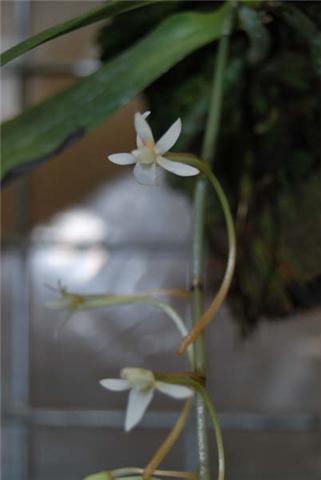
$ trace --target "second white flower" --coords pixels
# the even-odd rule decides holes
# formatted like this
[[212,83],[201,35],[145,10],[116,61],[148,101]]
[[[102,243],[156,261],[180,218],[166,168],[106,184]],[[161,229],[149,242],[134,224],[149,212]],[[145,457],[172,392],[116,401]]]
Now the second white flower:
[[155,390],[157,390],[176,399],[186,399],[193,395],[193,390],[186,386],[174,384],[156,380],[152,371],[141,368],[124,368],[121,372],[121,378],[115,379],[104,379],[99,382],[105,388],[112,391],[119,391],[130,390],[127,407],[125,423],[125,430],[128,431],[139,423],[152,400]]

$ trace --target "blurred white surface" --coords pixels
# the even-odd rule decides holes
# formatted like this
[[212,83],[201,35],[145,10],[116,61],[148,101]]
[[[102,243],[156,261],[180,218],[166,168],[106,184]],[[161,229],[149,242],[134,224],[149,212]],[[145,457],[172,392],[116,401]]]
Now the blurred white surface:
[[[45,303],[56,296],[45,285],[56,286],[58,279],[70,290],[86,293],[103,292],[131,293],[150,288],[188,287],[191,233],[191,208],[185,197],[164,184],[161,188],[145,188],[136,184],[130,174],[103,188],[86,202],[55,217],[49,223],[34,230],[28,256],[30,288],[29,307],[31,318],[30,354],[31,358],[30,399],[33,406],[43,408],[63,408],[123,409],[127,395],[108,393],[98,385],[98,380],[104,377],[117,375],[121,368],[127,366],[142,366],[157,370],[186,369],[183,360],[176,357],[175,350],[180,337],[167,317],[153,308],[145,306],[121,306],[74,314],[55,339],[55,331],[65,318],[63,314],[46,308]],[[223,413],[302,414],[321,414],[321,366],[320,349],[321,327],[319,311],[296,315],[286,321],[263,322],[249,339],[242,341],[226,304],[209,329],[207,337],[209,387],[218,410]],[[99,429],[53,428],[32,428],[31,445],[34,480],[49,480],[56,478],[78,479],[90,471],[119,466],[126,460],[136,463],[144,461],[164,436],[164,430],[133,431],[128,437],[124,432]],[[230,480],[279,480],[294,479],[314,480],[321,477],[321,432],[292,433],[280,432],[227,432],[225,434]],[[4,322],[6,335],[9,335],[15,286],[21,279],[15,250],[5,251],[2,272],[5,278]],[[151,407],[167,411],[179,408],[177,402],[157,395]],[[183,448],[181,443],[164,465],[177,468],[182,464]],[[9,341],[4,348],[6,375],[10,374]],[[182,315],[186,316],[184,302],[176,300],[173,304]]]

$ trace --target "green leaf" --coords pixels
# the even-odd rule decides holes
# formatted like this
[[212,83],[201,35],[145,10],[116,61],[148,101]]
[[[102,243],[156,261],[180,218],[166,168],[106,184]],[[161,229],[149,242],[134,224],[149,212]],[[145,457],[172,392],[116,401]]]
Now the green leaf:
[[133,9],[149,5],[154,3],[154,0],[109,0],[108,3],[79,16],[75,17],[60,24],[56,25],[37,34],[16,45],[4,52],[0,56],[0,65],[2,66],[19,56],[36,47],[48,41],[78,29],[96,22],[105,18],[112,17]]
[[212,12],[204,14],[186,12],[175,15],[162,22],[154,31],[93,74],[32,108],[15,118],[4,123],[2,129],[2,177],[7,180],[15,175],[56,154],[68,145],[95,128],[114,111],[125,104],[135,95],[194,50],[228,33],[230,27],[231,9],[229,2]]

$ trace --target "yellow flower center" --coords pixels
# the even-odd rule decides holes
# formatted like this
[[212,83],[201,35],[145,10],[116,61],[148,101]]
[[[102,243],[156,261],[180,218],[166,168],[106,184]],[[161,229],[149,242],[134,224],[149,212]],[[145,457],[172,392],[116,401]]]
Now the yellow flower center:
[[155,382],[155,378],[152,372],[149,370],[141,368],[124,368],[121,372],[121,377],[127,380],[130,385],[134,388],[138,390],[146,390],[154,388]]

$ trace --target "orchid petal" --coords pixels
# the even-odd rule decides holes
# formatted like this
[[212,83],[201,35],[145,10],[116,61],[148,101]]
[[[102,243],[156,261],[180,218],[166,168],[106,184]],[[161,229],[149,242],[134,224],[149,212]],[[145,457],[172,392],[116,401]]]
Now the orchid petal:
[[138,134],[137,133],[136,140],[137,149],[143,148],[144,146],[144,144],[142,140]]
[[198,174],[199,170],[193,166],[187,165],[183,163],[174,161],[167,159],[164,157],[158,157],[157,159],[157,163],[166,170],[180,176],[193,176]]
[[[138,150],[139,148],[143,148],[144,146],[144,144],[140,136],[138,134],[136,137],[136,142]],[[145,119],[149,116],[151,112],[149,111],[147,111],[143,113],[142,116]]]
[[160,155],[164,154],[164,153],[169,151],[171,148],[176,142],[181,132],[182,127],[182,123],[180,118],[178,118],[167,131],[158,141],[156,144],[157,151],[158,151]]
[[176,399],[183,399],[191,397],[194,393],[192,389],[186,386],[174,384],[171,384],[166,382],[158,381],[156,385],[157,390]]
[[99,381],[100,385],[109,390],[114,391],[124,391],[129,389],[130,385],[128,381],[124,379],[103,379]]
[[138,113],[136,113],[134,119],[135,128],[138,135],[143,142],[147,141],[151,141],[154,142],[152,131],[150,127],[142,114]]
[[134,175],[139,184],[146,185],[159,185],[161,177],[159,167],[155,163],[151,164],[144,164],[137,162],[134,168]]
[[132,389],[129,394],[126,416],[125,425],[125,430],[127,431],[131,430],[134,426],[138,424],[142,418],[148,406],[151,402],[153,397],[154,389],[140,390]]
[[136,161],[135,157],[132,154],[128,153],[120,153],[116,154],[112,154],[108,156],[108,159],[112,162],[118,165],[127,165],[134,164]]

